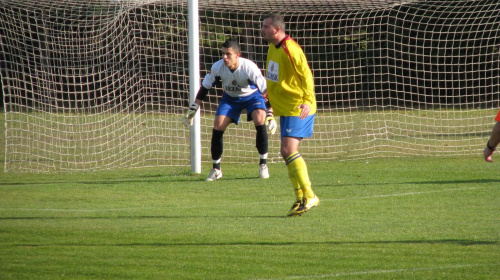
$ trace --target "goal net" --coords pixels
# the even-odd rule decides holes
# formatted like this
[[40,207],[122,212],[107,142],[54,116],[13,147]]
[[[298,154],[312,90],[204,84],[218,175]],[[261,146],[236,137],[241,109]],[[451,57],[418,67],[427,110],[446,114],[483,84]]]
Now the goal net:
[[[231,0],[199,0],[200,52],[200,77],[204,77],[212,64],[221,58],[220,45],[229,37],[239,38],[244,55],[264,68],[268,45],[261,38],[260,30],[263,15],[277,10],[287,20],[287,31],[303,48],[313,72],[318,108],[314,136],[301,144],[301,153],[311,161],[363,159],[383,157],[479,155],[487,140],[500,104],[500,5],[497,0],[479,1],[433,0],[429,1],[353,0]],[[189,131],[179,121],[189,103],[188,0],[0,0],[0,82],[5,120],[5,172],[47,172],[164,167],[177,170],[190,167]],[[244,119],[238,126],[230,126],[224,136],[223,164],[258,161],[253,124]],[[221,89],[211,90],[201,109],[201,141],[203,166],[210,166],[210,143],[214,113],[221,96]],[[269,162],[281,162],[279,133],[270,137]]]

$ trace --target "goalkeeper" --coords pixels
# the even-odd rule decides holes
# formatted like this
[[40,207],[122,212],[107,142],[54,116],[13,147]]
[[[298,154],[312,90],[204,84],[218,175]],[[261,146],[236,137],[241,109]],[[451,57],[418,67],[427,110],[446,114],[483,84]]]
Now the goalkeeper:
[[253,120],[256,130],[256,147],[260,156],[259,167],[259,178],[269,178],[269,172],[267,164],[268,148],[268,136],[266,128],[266,124],[271,134],[275,133],[277,126],[271,110],[266,110],[266,105],[263,97],[267,88],[266,81],[257,65],[248,59],[241,57],[240,46],[236,39],[228,39],[222,46],[222,59],[213,64],[210,73],[206,75],[198,92],[195,101],[186,112],[182,120],[186,126],[192,125],[192,120],[209,90],[220,83],[223,89],[223,95],[215,115],[211,143],[211,153],[213,166],[206,180],[213,181],[222,178],[221,161],[223,150],[223,134],[230,123],[238,124],[242,110],[246,109],[248,122]]

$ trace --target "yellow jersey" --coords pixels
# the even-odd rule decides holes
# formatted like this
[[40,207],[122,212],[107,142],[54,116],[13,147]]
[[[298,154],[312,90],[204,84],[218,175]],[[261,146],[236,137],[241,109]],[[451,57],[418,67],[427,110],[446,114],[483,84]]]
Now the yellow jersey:
[[313,77],[303,50],[292,38],[287,35],[285,39],[277,46],[270,44],[267,56],[265,78],[266,76],[268,97],[271,105],[276,116],[300,116],[301,109],[296,108],[302,104],[308,104],[311,108],[309,115],[315,114],[317,109],[314,88],[314,82]]

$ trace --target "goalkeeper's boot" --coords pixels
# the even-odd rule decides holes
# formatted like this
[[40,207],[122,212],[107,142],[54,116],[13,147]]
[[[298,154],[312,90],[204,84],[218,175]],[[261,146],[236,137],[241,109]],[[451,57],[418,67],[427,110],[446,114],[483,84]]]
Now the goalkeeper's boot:
[[213,168],[209,173],[207,179],[206,177],[206,181],[214,181],[218,179],[222,178],[222,171],[219,169]]
[[269,177],[269,172],[267,164],[260,164],[259,169],[259,177],[265,179],[269,178],[270,176]]
[[320,201],[318,197],[316,195],[312,198],[304,198],[304,202],[303,203],[296,211],[297,213],[301,214],[306,212],[311,208],[319,205]]
[[293,204],[291,208],[287,214],[288,217],[300,216],[303,213],[298,213],[297,210],[301,207],[299,206],[303,205],[304,199],[297,201]]

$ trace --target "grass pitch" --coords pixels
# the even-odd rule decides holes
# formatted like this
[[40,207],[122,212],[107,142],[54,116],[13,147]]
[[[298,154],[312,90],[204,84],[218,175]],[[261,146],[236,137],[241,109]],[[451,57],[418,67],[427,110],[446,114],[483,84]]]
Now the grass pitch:
[[208,168],[200,175],[192,175],[186,171],[174,176],[170,170],[146,170],[61,174],[0,174],[0,279],[496,279],[500,273],[500,157],[491,165],[478,157],[444,158],[398,158],[340,162],[307,162],[313,186],[322,204],[300,217],[284,218],[294,200],[285,165],[276,163],[270,165],[271,179],[258,180],[258,165],[223,165],[224,179],[213,182],[204,182]]

